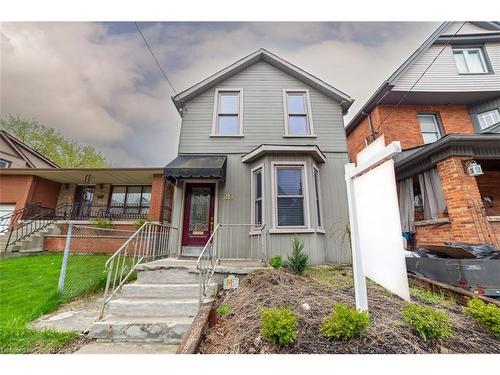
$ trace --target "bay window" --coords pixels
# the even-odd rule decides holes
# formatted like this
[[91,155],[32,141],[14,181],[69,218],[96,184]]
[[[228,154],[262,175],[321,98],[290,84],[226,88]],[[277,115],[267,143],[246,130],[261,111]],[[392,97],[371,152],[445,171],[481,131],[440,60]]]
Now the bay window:
[[314,169],[313,173],[314,177],[314,182],[316,210],[317,220],[317,227],[320,228],[322,227],[322,214],[320,201],[320,197],[319,176],[319,171],[315,166]]
[[256,227],[263,225],[263,170],[262,165],[252,170],[252,224]]
[[306,227],[306,216],[305,211],[306,207],[305,198],[304,164],[296,165],[274,165],[275,187],[274,186],[275,195],[274,199],[275,215],[275,223],[277,228],[286,227]]

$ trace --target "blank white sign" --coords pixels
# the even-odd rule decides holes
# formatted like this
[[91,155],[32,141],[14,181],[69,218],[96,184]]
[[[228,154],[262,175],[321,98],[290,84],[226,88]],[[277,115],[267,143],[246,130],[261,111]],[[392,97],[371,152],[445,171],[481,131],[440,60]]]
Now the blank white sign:
[[407,301],[410,300],[402,235],[394,170],[394,163],[391,159],[362,175],[354,179],[354,194],[356,202],[357,223],[359,231],[359,245],[364,275]]

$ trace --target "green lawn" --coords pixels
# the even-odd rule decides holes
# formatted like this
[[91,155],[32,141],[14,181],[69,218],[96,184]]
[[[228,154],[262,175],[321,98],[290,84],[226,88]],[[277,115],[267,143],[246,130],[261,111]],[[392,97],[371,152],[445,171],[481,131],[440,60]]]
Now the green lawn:
[[27,328],[27,323],[45,313],[52,311],[61,304],[81,295],[98,289],[104,285],[104,264],[110,255],[71,255],[69,259],[66,282],[67,287],[63,295],[57,294],[57,287],[62,259],[62,254],[47,254],[38,256],[29,256],[0,260],[0,353],[14,353],[45,352],[53,350],[76,337],[74,333],[39,332]]

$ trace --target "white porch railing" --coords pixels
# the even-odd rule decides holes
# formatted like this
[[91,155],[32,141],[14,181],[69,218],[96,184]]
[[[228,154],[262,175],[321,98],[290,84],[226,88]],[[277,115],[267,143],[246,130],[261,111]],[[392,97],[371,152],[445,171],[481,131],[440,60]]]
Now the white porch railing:
[[178,229],[170,226],[154,223],[145,222],[108,260],[105,265],[105,270],[107,273],[107,278],[103,301],[99,319],[103,317],[105,308],[108,303],[117,292],[130,278],[140,263],[175,255],[175,245],[177,242]]
[[216,267],[220,262],[220,258],[233,258],[259,260],[267,260],[265,225],[256,227],[254,224],[224,224],[218,223],[197,259],[197,269],[199,273],[199,303],[201,305],[206,297]]

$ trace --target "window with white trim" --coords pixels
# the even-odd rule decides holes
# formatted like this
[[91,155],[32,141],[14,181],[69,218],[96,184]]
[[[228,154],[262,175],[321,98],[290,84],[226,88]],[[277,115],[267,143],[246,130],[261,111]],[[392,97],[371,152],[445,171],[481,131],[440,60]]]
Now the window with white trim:
[[310,116],[310,107],[308,91],[306,90],[284,90],[285,99],[286,135],[291,136],[309,136],[313,134],[312,122]]
[[301,165],[275,165],[275,191],[276,223],[277,227],[306,227],[305,210],[304,177],[304,167]]
[[8,161],[3,159],[0,159],[0,168],[9,168],[11,164],[12,163]]
[[461,49],[453,48],[453,54],[457,68],[460,73],[487,73],[488,69],[482,48],[459,48]]
[[252,182],[253,186],[252,193],[253,191],[252,202],[252,224],[255,226],[259,226],[263,224],[263,178],[262,167],[259,167],[252,172]]
[[242,135],[241,106],[241,90],[216,90],[216,107],[213,131],[213,135],[228,136],[235,136]]
[[316,206],[317,220],[317,225],[320,229],[322,226],[322,213],[320,201],[320,187],[319,170],[315,167],[314,166],[313,173],[314,179],[315,199]]
[[438,120],[436,114],[418,114],[418,118],[420,125],[422,136],[425,144],[431,143],[441,138],[441,132],[439,126]]
[[479,113],[477,115],[481,130],[483,130],[487,128],[496,124],[500,123],[500,113],[499,109],[493,109],[495,110],[490,110],[485,112]]

